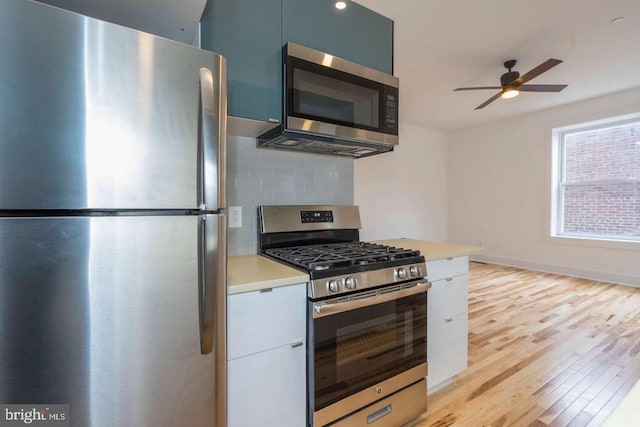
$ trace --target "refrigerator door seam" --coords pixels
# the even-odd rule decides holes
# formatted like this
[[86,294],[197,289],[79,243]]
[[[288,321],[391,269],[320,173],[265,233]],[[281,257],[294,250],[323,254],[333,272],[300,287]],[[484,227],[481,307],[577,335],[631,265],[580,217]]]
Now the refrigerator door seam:
[[223,214],[222,210],[214,211],[206,211],[194,209],[169,209],[165,210],[161,209],[110,209],[106,210],[94,209],[41,209],[39,210],[25,209],[0,210],[0,218],[5,217],[9,218],[16,217],[104,217],[127,216],[185,216],[207,214]]

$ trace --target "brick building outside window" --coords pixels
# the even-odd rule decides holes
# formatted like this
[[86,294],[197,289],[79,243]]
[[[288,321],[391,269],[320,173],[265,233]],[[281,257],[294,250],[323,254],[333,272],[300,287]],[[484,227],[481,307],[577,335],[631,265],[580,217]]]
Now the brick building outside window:
[[640,118],[607,122],[595,125],[562,129],[557,133],[556,155],[557,163],[555,177],[555,236],[578,237],[613,240],[640,241]]

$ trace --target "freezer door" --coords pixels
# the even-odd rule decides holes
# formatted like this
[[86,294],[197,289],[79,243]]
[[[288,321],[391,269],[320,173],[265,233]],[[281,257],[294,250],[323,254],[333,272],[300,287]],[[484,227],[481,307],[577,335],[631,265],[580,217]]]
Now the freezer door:
[[[203,122],[201,115],[201,68],[210,69],[214,88],[227,87],[220,70],[225,68],[225,59],[210,52],[69,12],[36,2],[21,0],[1,0],[0,8],[0,55],[8,60],[2,61],[0,84],[0,209],[190,209],[204,205],[203,188],[221,188],[210,166],[205,175],[203,156],[207,155],[214,169],[218,163],[218,141],[213,140],[224,125],[218,117]],[[220,89],[211,98],[215,105],[204,110],[226,114],[226,90]],[[211,149],[198,148],[201,138]],[[204,184],[197,181],[201,176],[212,182]],[[206,132],[199,128],[208,125]]]
[[202,216],[169,217],[24,218],[0,219],[0,403],[17,403],[70,404],[71,427],[153,426],[182,426],[225,427],[216,423],[215,352],[203,355],[201,351],[200,290],[198,257]]

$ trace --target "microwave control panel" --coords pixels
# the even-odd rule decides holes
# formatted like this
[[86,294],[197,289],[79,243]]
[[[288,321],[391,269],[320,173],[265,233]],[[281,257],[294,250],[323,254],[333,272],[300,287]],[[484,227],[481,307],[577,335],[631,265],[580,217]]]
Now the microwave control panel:
[[397,127],[398,115],[398,90],[399,89],[387,86],[384,92],[384,109],[383,107],[384,115],[384,123],[385,133],[397,135],[398,133]]

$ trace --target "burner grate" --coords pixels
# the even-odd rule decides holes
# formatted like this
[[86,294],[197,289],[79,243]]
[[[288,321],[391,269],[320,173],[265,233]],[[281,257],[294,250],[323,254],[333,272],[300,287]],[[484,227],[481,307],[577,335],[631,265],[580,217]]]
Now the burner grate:
[[336,268],[354,266],[368,266],[391,261],[420,256],[419,251],[400,248],[364,242],[354,242],[350,243],[341,243],[266,249],[265,254],[310,271],[322,271]]

